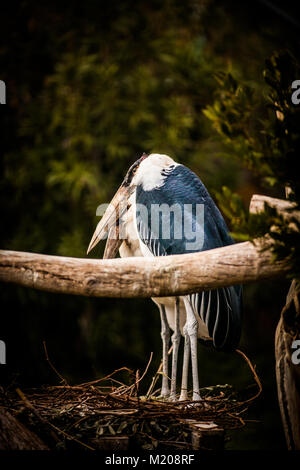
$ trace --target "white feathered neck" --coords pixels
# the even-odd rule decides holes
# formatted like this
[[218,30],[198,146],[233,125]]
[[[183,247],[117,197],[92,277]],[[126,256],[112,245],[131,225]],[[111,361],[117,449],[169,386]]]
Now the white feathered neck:
[[142,161],[132,181],[133,184],[138,185],[142,185],[143,191],[149,191],[153,189],[158,188],[163,185],[163,184],[168,172],[173,170],[178,165],[172,158],[167,155],[161,154],[150,154],[147,158]]

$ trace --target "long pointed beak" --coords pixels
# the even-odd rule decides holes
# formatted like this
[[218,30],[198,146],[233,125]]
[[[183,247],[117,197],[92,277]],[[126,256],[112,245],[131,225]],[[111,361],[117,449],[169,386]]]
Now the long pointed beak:
[[[116,228],[119,220],[126,211],[128,206],[128,200],[134,189],[133,187],[127,187],[122,185],[116,193],[97,226],[95,231],[90,242],[87,252],[87,254],[96,246],[98,242],[104,238],[112,229],[114,227]],[[119,231],[116,229],[116,236],[118,236]]]
[[119,249],[123,242],[123,240],[119,236],[120,229],[120,225],[117,225],[116,230],[112,227],[109,232],[106,242],[104,253],[103,255],[103,259],[110,259],[115,258],[116,255]]

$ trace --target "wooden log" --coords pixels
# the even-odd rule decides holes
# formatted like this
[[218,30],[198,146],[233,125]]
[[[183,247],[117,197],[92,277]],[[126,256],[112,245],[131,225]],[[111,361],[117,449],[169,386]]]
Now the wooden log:
[[260,213],[264,211],[265,204],[270,207],[276,209],[277,213],[283,216],[285,220],[289,221],[290,219],[294,218],[300,222],[300,211],[296,210],[295,211],[296,203],[290,201],[274,198],[268,196],[262,195],[253,195],[251,199],[249,210],[252,213]]
[[[282,311],[275,335],[275,366],[278,398],[282,421],[288,449],[293,450],[300,450],[300,374],[299,365],[293,364],[292,357],[293,350],[292,346],[294,341],[300,338],[299,320],[300,316],[300,288],[294,280],[291,285],[287,298],[286,304]],[[295,210],[296,204],[292,202],[261,195],[253,195],[250,205],[250,212],[255,213],[263,212],[265,204],[277,210],[277,213],[283,216],[287,223],[293,218],[300,222],[300,212]],[[286,195],[290,194],[290,188],[286,188]],[[289,223],[293,228],[298,229],[294,223]]]
[[192,449],[198,451],[209,450],[216,451],[220,451],[224,450],[225,432],[224,428],[220,427],[215,423],[211,421],[203,422],[191,419],[182,420],[182,422],[188,425],[191,431],[191,437]]
[[28,429],[6,410],[4,408],[0,408],[0,450],[50,450],[40,439],[37,435]]
[[275,365],[276,374],[278,398],[287,446],[289,450],[300,450],[300,364],[293,363],[292,356],[294,351],[293,346],[293,342],[300,339],[300,333],[299,329],[300,319],[300,287],[294,280],[291,285],[287,298],[286,304],[282,311],[279,323],[276,330],[275,341],[275,353],[276,367]]
[[16,284],[50,292],[99,297],[118,297],[122,298],[155,297],[174,295],[181,295],[236,284],[247,283],[269,279],[284,278],[289,270],[289,265],[284,261],[273,262],[271,249],[260,250],[267,247],[267,242],[263,239],[253,243],[245,242],[207,251],[188,254],[145,258],[141,257],[103,260],[95,260],[54,256],[22,252],[0,250],[0,281]]

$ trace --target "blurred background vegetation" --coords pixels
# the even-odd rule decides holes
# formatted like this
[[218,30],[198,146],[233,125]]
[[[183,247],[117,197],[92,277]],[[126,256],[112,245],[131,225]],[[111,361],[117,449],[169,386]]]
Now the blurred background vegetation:
[[[51,2],[47,6],[31,0],[19,2],[10,1],[1,14],[0,47],[0,79],[5,81],[7,89],[7,105],[0,107],[1,119],[1,248],[69,256],[85,257],[88,244],[97,222],[96,209],[100,203],[109,202],[128,168],[144,152],[166,153],[196,172],[221,207],[231,229],[238,232],[227,203],[228,190],[237,194],[245,208],[254,192],[283,198],[286,180],[279,174],[258,170],[267,163],[258,157],[259,152],[275,149],[274,141],[259,145],[262,132],[270,129],[272,119],[267,111],[272,74],[269,60],[275,52],[287,48],[294,57],[299,51],[300,24],[293,10],[293,2],[263,1],[244,2],[205,0],[135,2],[131,0],[103,2],[95,1]],[[153,350],[154,355],[149,374],[149,381],[160,362],[160,324],[158,312],[151,300],[90,299],[44,293],[11,285],[1,285],[1,312],[0,337],[7,344],[7,365],[0,368],[1,380],[6,386],[56,384],[59,379],[47,363],[43,347],[45,340],[51,361],[70,384],[96,379],[124,365],[133,369],[144,369]],[[245,287],[244,303],[245,307],[241,347],[255,363],[264,388],[263,396],[250,412],[250,421],[243,431],[232,433],[228,449],[284,449],[285,445],[277,402],[273,347],[274,332],[288,289],[289,281],[258,284]],[[240,358],[233,354],[218,353],[200,346],[200,376],[202,386],[228,383],[240,390],[253,382],[250,372]],[[90,256],[102,258],[103,245]]]

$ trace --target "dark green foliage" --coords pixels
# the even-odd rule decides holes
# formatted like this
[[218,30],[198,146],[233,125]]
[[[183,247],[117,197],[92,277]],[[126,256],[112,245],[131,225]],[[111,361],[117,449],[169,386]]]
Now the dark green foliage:
[[[300,65],[290,52],[281,52],[273,55],[266,63],[266,67],[263,74],[268,87],[268,94],[264,94],[260,90],[256,90],[245,84],[240,84],[229,74],[221,73],[215,76],[221,88],[217,93],[217,98],[215,102],[204,110],[204,114],[210,119],[223,140],[228,153],[237,157],[260,177],[264,184],[283,189],[286,187],[290,188],[289,199],[296,203],[294,210],[300,210],[300,184],[299,171],[300,139],[300,109],[291,102],[292,90],[291,86],[293,81],[300,76]],[[274,259],[286,259],[290,261],[292,268],[290,276],[299,278],[300,274],[300,225],[294,217],[288,224],[286,219],[275,210],[266,206],[263,214],[249,214],[238,195],[231,192],[227,187],[223,187],[222,193],[216,194],[219,204],[223,211],[232,223],[232,232],[236,239],[243,240],[251,239],[268,234],[275,243],[273,247]]]
[[[163,31],[162,36],[156,39],[149,36],[143,38],[146,46],[151,47],[151,56],[131,57],[131,53],[137,54],[136,50],[131,48],[131,38],[124,38],[120,44],[121,50],[106,42],[99,31],[100,49],[95,53],[93,44],[82,45],[78,50],[64,52],[57,57],[53,73],[45,78],[43,87],[32,102],[28,104],[18,128],[23,144],[17,155],[9,152],[5,156],[6,184],[15,194],[11,204],[15,211],[21,204],[36,210],[35,233],[24,240],[23,233],[28,225],[28,215],[23,211],[18,214],[18,229],[8,243],[7,247],[52,252],[64,255],[83,256],[90,236],[95,213],[99,203],[108,202],[120,183],[127,169],[143,151],[168,153],[187,164],[204,160],[203,143],[208,139],[209,131],[201,111],[211,99],[214,85],[212,78],[213,69],[218,65],[218,60],[207,59],[202,36],[190,36],[187,30],[177,36],[172,25]],[[33,200],[32,194],[39,194],[38,200]],[[129,53],[129,57],[124,58],[123,49]],[[120,26],[125,18],[120,18]],[[82,225],[83,220],[90,221]]]
[[[238,241],[252,240],[257,237],[265,235],[269,228],[268,221],[265,214],[250,214],[248,210],[246,210],[241,197],[236,193],[231,192],[227,186],[222,187],[222,192],[216,194],[217,201],[219,206],[222,211],[231,222],[232,230],[231,235]],[[266,210],[271,211],[273,215],[275,213],[271,208],[267,207]]]

